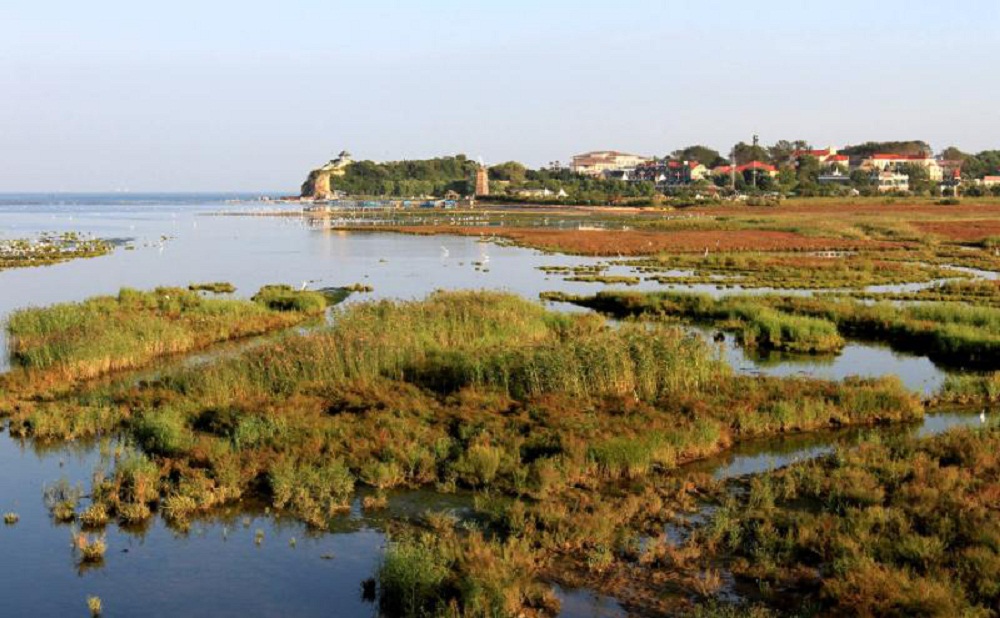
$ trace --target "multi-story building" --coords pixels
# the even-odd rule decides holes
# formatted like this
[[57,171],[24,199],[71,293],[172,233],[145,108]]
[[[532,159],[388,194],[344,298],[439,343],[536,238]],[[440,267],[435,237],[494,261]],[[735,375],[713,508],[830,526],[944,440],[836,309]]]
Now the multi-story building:
[[909,192],[909,177],[908,175],[892,171],[882,171],[877,174],[877,188],[879,192]]
[[573,156],[571,166],[571,170],[578,173],[595,176],[599,176],[605,172],[632,169],[644,163],[650,162],[653,158],[616,151],[594,151]]
[[927,169],[929,181],[940,182],[944,179],[944,172],[942,167],[936,159],[928,155],[906,155],[878,153],[862,161],[861,168],[880,172],[900,172],[908,165],[918,165]]

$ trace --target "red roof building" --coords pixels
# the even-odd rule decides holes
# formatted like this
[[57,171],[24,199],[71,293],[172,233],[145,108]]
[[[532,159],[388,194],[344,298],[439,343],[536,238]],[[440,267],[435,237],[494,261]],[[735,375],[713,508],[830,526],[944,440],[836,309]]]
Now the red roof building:
[[777,168],[772,165],[758,161],[752,161],[752,162],[736,167],[736,172],[742,173],[749,170],[762,171],[767,173],[772,176],[777,174]]

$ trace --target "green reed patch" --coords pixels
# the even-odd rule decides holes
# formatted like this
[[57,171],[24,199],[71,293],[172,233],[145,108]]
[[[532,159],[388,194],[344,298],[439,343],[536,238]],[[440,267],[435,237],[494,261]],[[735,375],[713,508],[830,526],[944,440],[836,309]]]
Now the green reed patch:
[[188,286],[188,290],[193,291],[203,291],[218,294],[230,294],[236,292],[236,286],[228,282],[210,282],[208,283],[193,283]]
[[268,285],[261,288],[259,292],[253,296],[252,300],[274,311],[297,312],[308,314],[317,314],[323,312],[328,305],[326,296],[322,292],[303,290],[296,290],[287,285]]
[[555,615],[560,605],[549,588],[535,579],[538,569],[535,555],[527,541],[514,538],[503,541],[485,538],[481,532],[462,535],[443,517],[432,532],[412,533],[391,542],[376,572],[379,606],[384,614],[409,618],[437,615],[472,616],[504,616],[523,615],[525,611],[543,615]]
[[840,350],[845,343],[835,324],[822,318],[798,315],[777,310],[752,298],[742,297],[713,298],[709,295],[667,292],[645,293],[602,292],[592,297],[576,297],[556,293],[544,296],[551,300],[565,300],[617,315],[673,315],[700,321],[708,320],[717,322],[721,326],[735,331],[745,346],[794,352],[813,353],[834,352]]
[[[204,298],[195,292],[178,288],[158,288],[148,293],[123,287],[117,296],[96,297],[85,301],[17,311],[10,316],[7,327],[12,339],[12,354],[17,363],[29,371],[53,371],[67,379],[88,378],[118,370],[139,367],[162,355],[191,351],[215,342],[259,334],[300,322],[326,306],[321,294],[322,306],[312,297],[300,304],[292,301],[281,309],[243,300]],[[292,292],[286,297],[298,299],[298,293]]]
[[947,376],[937,396],[941,401],[964,404],[990,404],[1000,402],[1000,371],[990,372],[991,373],[973,374],[953,374]]
[[674,316],[696,320],[714,320],[743,334],[745,340],[754,340],[758,332],[765,332],[768,340],[776,334],[784,349],[826,350],[839,349],[845,335],[888,343],[895,349],[925,353],[935,360],[964,367],[997,368],[1000,364],[1000,308],[957,303],[924,303],[901,306],[886,303],[866,304],[838,297],[729,296],[715,299],[707,295],[675,292],[654,292],[648,293],[605,291],[592,296],[575,296],[558,293],[545,293],[542,298],[575,303],[617,316]]

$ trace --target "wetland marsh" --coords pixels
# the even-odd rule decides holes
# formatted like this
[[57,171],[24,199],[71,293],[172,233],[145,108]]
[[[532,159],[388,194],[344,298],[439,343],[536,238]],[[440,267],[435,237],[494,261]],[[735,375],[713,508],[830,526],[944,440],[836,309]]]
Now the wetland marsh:
[[[802,234],[799,212],[701,212],[694,218],[596,213],[563,215],[512,210],[449,226],[464,215],[432,214],[429,229],[359,230],[290,211],[273,217],[260,204],[224,205],[221,196],[152,196],[141,203],[100,196],[0,200],[0,226],[17,239],[62,230],[120,243],[104,254],[37,268],[0,270],[1,308],[11,360],[0,379],[0,405],[7,433],[0,437],[0,511],[18,515],[0,529],[12,557],[0,569],[7,606],[18,612],[83,613],[88,595],[99,595],[108,613],[159,615],[328,615],[532,615],[593,616],[860,611],[926,609],[931,614],[996,604],[986,579],[961,574],[997,559],[991,538],[908,536],[906,553],[842,551],[843,536],[816,537],[818,517],[849,527],[885,508],[913,536],[920,523],[898,498],[925,489],[917,482],[897,487],[884,470],[936,457],[932,488],[962,477],[963,499],[986,510],[994,486],[974,473],[995,439],[997,317],[990,301],[996,258],[975,239],[925,236],[935,212],[921,206],[913,226],[889,225],[879,211],[868,224],[825,223]],[[582,221],[600,223],[608,236],[638,228],[636,260],[554,253]],[[856,480],[867,492],[795,517],[784,513],[796,499],[814,500],[825,473]],[[856,577],[863,572],[903,583],[896,597],[873,599]],[[71,546],[74,526],[106,544],[100,557]],[[919,504],[947,527],[958,515],[929,494]],[[735,297],[717,277],[743,288],[764,287],[777,293]],[[698,245],[720,230],[740,233],[702,253]],[[802,260],[786,250],[847,252]],[[512,219],[539,234],[503,232]],[[895,531],[868,529],[872,537],[891,544]],[[59,582],[57,594],[41,594],[37,581]],[[670,227],[695,228],[699,235],[673,238]],[[605,239],[578,253],[606,254]],[[324,287],[344,290],[331,309]],[[975,218],[974,208],[940,217]],[[959,444],[975,445],[971,455],[956,456]],[[676,525],[689,531],[680,539],[665,532]],[[626,283],[629,292],[594,292]],[[851,297],[874,294],[878,305]],[[934,594],[914,594],[923,581]],[[218,216],[225,207],[245,216]]]

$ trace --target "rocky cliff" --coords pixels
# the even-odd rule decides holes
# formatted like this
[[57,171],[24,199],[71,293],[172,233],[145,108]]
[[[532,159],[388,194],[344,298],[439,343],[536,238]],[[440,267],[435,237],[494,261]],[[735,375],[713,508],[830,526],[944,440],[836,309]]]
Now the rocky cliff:
[[318,168],[310,172],[306,180],[301,187],[301,197],[312,199],[328,199],[332,196],[331,181],[331,173],[323,168]]
[[331,160],[322,167],[312,170],[301,188],[300,197],[314,199],[329,199],[333,195],[332,178],[345,175],[347,167],[353,163],[351,156],[348,152],[342,151],[337,158]]

